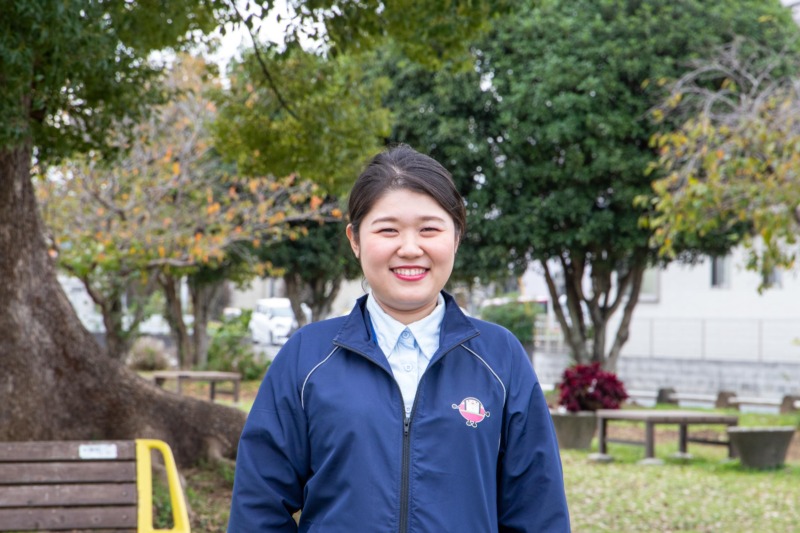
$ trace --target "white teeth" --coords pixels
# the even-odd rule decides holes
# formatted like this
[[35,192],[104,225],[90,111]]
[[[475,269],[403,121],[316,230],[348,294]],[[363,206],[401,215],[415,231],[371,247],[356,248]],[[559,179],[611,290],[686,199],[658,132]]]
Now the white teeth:
[[421,268],[408,269],[406,268],[398,268],[393,271],[400,275],[409,276],[413,276],[420,275],[424,274],[426,270]]

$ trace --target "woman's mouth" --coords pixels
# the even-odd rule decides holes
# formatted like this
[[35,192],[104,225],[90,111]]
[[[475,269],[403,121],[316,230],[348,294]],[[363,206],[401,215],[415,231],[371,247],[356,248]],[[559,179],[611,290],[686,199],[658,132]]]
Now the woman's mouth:
[[401,267],[397,268],[391,269],[395,276],[400,279],[404,281],[416,281],[422,279],[427,275],[428,269],[423,268],[419,267]]

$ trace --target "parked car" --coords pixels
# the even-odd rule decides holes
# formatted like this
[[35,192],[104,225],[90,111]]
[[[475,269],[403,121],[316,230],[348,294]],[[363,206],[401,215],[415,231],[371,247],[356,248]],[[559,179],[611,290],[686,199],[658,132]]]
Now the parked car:
[[[299,326],[288,298],[273,297],[258,300],[252,314],[249,325],[251,336],[254,342],[268,344],[283,344]],[[307,321],[310,321],[311,311],[305,303],[301,304]]]

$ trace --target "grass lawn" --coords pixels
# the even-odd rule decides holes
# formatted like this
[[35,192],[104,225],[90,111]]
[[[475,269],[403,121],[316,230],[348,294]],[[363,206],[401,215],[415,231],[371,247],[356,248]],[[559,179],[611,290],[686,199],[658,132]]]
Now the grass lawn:
[[[688,461],[668,458],[677,450],[677,427],[659,426],[655,455],[665,460],[662,466],[648,466],[636,464],[644,455],[643,447],[609,443],[609,452],[616,460],[608,465],[589,461],[590,451],[562,450],[565,482],[574,532],[643,532],[786,533],[800,530],[800,439],[796,434],[786,467],[779,470],[755,471],[741,468],[737,460],[729,461],[723,447],[689,443],[689,451],[694,457]],[[186,478],[193,533],[216,533],[225,531],[233,477],[229,468],[205,466],[182,472]],[[724,411],[740,415],[741,426],[786,425],[800,426],[800,415],[763,415]],[[242,400],[238,407],[248,410],[259,384],[255,382],[242,383]],[[187,392],[207,400],[207,389],[201,384],[192,384]],[[634,438],[639,438],[643,431],[641,426],[619,424]],[[701,427],[699,431],[719,431],[719,426]]]

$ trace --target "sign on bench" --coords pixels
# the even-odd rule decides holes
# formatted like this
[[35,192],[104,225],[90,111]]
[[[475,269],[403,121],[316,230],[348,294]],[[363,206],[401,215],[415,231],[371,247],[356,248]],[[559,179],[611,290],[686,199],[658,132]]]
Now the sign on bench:
[[[160,531],[175,533],[189,533],[190,529],[187,509],[176,466],[169,445],[159,440],[138,439],[133,441],[84,442],[76,441],[0,442],[0,531],[78,530],[107,529],[137,531],[141,533]],[[155,450],[162,454],[166,470],[172,508],[173,528],[166,530],[155,530],[153,523],[151,452]]]

